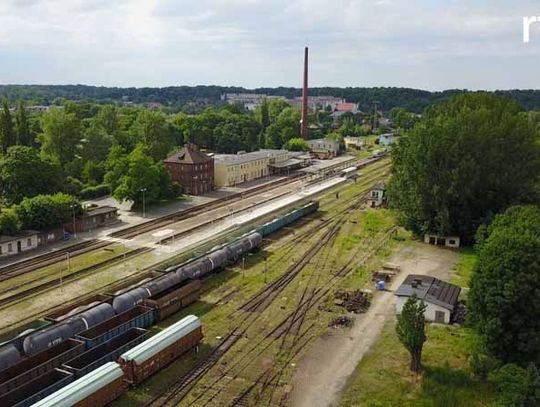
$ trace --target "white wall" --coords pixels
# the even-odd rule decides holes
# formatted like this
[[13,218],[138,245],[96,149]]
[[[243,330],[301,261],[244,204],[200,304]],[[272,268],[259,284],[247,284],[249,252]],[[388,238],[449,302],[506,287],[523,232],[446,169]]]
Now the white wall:
[[[21,243],[21,252],[23,252],[37,248],[38,242],[37,235],[31,235],[29,236],[24,236],[9,242],[0,243],[1,250],[0,257],[5,257],[17,254],[18,252],[18,246],[17,242],[20,241]],[[11,243],[11,251],[9,251],[9,246]],[[30,239],[30,243],[28,246],[28,239]]]
[[[450,321],[450,311],[447,309],[437,305],[427,302],[426,301],[427,306],[426,310],[424,314],[427,321],[435,322],[435,311],[440,311],[444,313],[444,322],[448,324]],[[400,314],[404,305],[408,298],[408,297],[397,296],[396,299],[396,314]]]

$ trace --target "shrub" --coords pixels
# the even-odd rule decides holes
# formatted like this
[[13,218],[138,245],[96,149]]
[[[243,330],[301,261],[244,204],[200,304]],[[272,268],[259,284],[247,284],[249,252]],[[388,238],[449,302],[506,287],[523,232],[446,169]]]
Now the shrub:
[[76,215],[83,212],[78,200],[73,196],[62,193],[58,193],[53,195],[41,195],[31,198],[25,198],[15,209],[24,229],[33,229],[42,230],[47,228],[60,226],[64,222],[70,219],[74,210]]
[[496,386],[498,394],[498,404],[502,406],[516,406],[531,407],[540,405],[540,377],[535,366],[531,363],[527,369],[522,368],[516,364],[511,363],[505,365],[496,371],[490,374],[489,379]]
[[10,209],[2,209],[0,213],[0,234],[8,235],[12,235],[16,233],[20,230],[20,221],[17,215],[14,210]]
[[109,185],[107,184],[100,184],[102,185],[93,186],[89,186],[81,190],[80,193],[81,198],[86,199],[91,199],[100,197],[108,195],[111,193],[111,189]]

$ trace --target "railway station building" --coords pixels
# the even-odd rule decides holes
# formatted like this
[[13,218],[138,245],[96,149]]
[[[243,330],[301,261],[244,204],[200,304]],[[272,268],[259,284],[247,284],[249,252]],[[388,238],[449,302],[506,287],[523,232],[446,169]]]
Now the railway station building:
[[164,165],[170,175],[172,180],[182,187],[184,193],[192,195],[198,195],[210,192],[214,189],[214,158],[211,157],[199,151],[196,145],[188,142],[183,149],[173,154],[164,160]]
[[266,149],[247,153],[240,152],[236,154],[215,154],[214,160],[215,183],[217,187],[227,187],[234,186],[249,181],[264,177],[272,173],[271,167],[287,161],[291,158],[291,153],[285,150],[279,150]]

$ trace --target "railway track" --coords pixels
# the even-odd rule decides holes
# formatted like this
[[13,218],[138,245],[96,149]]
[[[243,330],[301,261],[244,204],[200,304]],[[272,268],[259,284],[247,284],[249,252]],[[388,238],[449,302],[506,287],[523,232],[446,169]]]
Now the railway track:
[[[291,266],[289,270],[250,299],[240,308],[245,314],[231,332],[235,339],[233,344],[228,337],[215,348],[219,351],[213,353],[209,358],[175,383],[166,391],[150,400],[146,405],[153,407],[179,403],[197,383],[259,318],[260,312],[264,311],[272,302],[319,252],[324,247],[334,240],[344,222],[336,221],[323,236],[317,239],[300,261]],[[298,353],[303,346],[297,347],[306,333],[301,334],[301,328],[307,313],[323,298],[328,294],[329,289],[312,290],[294,311],[290,314],[273,330],[264,337],[261,341],[242,353],[242,357],[234,365],[229,367],[217,380],[205,388],[206,394],[228,375],[234,367],[239,365],[265,342],[269,342],[258,353],[258,355],[279,339],[284,339],[294,329],[295,335],[289,348],[297,348]],[[257,385],[248,387],[247,391],[237,397],[232,405],[242,405],[250,390]],[[367,196],[363,195],[344,211],[351,211],[364,203]],[[282,375],[279,373],[270,378],[266,378],[263,383],[271,382]],[[220,389],[209,399],[205,399],[204,403],[208,404],[220,393]],[[251,363],[253,356],[246,363]],[[332,221],[327,219],[326,224]],[[280,349],[283,349],[283,341]],[[195,401],[200,401],[198,397]]]
[[[268,184],[253,188],[245,192],[240,192],[200,205],[157,218],[143,223],[114,232],[108,235],[111,238],[131,239],[140,234],[149,232],[195,216],[210,210],[216,209],[269,190],[306,179],[306,175],[291,178],[287,178]],[[0,282],[56,263],[63,260],[67,257],[68,253],[71,258],[111,245],[111,242],[103,241],[96,239],[91,239],[71,246],[14,263],[0,268]],[[364,166],[368,165],[379,160],[380,158],[356,162],[354,163]],[[188,232],[181,232],[176,235],[164,239],[164,243],[179,237]]]

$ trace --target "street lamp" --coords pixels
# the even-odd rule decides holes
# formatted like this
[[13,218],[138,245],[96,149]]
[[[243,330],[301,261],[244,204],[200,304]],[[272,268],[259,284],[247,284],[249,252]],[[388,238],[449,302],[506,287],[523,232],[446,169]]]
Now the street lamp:
[[77,236],[76,227],[75,208],[78,206],[74,204],[73,204],[69,206],[72,210],[73,220],[73,229],[74,237],[76,240]]
[[142,188],[141,190],[140,188],[140,192],[142,192],[143,204],[143,218],[145,218],[145,193],[147,190],[146,188]]

